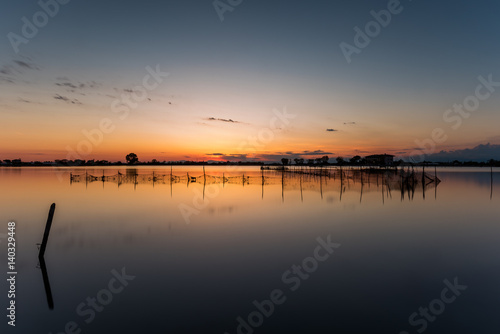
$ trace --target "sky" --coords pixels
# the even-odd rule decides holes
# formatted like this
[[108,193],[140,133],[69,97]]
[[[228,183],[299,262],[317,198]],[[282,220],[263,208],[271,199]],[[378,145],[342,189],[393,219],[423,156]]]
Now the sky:
[[125,155],[134,151],[141,161],[152,160],[278,160],[282,157],[296,158],[337,157],[386,153],[405,158],[424,155],[444,159],[500,159],[500,51],[499,2],[491,0],[470,1],[390,0],[315,1],[183,0],[169,1],[20,0],[0,2],[0,159],[20,158],[24,160],[85,159],[125,160]]

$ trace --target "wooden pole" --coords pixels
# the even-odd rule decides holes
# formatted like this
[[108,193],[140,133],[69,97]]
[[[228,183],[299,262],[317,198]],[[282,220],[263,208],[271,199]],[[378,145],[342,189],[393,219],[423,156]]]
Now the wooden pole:
[[491,187],[490,196],[490,200],[492,199],[493,189],[493,165],[491,165]]
[[282,202],[284,202],[284,169],[282,172]]
[[57,204],[53,203],[50,208],[48,216],[42,242],[39,253],[39,258],[43,257],[45,252],[52,223],[56,205]]
[[203,163],[203,168],[204,178],[204,182],[206,182],[206,178],[205,169],[204,161]]
[[[422,178],[422,183],[425,184],[425,161],[423,165]],[[425,198],[425,193],[424,196]]]

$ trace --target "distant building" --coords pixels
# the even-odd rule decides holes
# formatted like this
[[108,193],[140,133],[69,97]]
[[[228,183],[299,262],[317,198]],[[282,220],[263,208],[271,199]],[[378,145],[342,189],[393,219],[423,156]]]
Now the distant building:
[[386,154],[382,154],[380,155],[374,155],[366,156],[365,158],[368,164],[372,165],[383,166],[389,166],[393,165],[394,161],[394,156],[392,155]]

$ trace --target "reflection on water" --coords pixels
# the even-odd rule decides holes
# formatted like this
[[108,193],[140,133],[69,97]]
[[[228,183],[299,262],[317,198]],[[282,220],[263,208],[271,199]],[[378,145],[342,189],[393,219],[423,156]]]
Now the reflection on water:
[[408,168],[390,168],[385,169],[379,168],[350,168],[278,167],[268,167],[260,169],[260,176],[254,169],[238,175],[234,172],[217,171],[213,174],[207,174],[203,167],[203,174],[189,174],[189,170],[184,174],[174,174],[172,166],[169,173],[164,174],[153,171],[146,174],[139,173],[137,169],[133,168],[126,169],[124,173],[119,170],[110,175],[102,169],[102,175],[96,176],[85,170],[85,173],[77,174],[70,173],[70,184],[77,183],[85,183],[85,185],[96,182],[109,183],[115,184],[119,187],[125,184],[133,184],[135,190],[138,185],[170,185],[171,191],[173,184],[186,184],[187,188],[191,183],[203,184],[203,200],[207,185],[217,185],[223,187],[227,184],[240,185],[244,188],[247,185],[260,185],[262,197],[266,186],[281,185],[282,200],[286,191],[299,191],[303,202],[303,191],[318,191],[323,199],[323,192],[339,191],[341,201],[343,192],[350,191],[359,191],[361,203],[364,191],[381,191],[383,202],[386,196],[392,198],[392,191],[399,192],[403,201],[407,193],[408,199],[413,199],[416,191],[421,191],[424,199],[426,190],[434,189],[434,195],[437,195],[437,186],[440,182],[436,171],[433,177],[424,171],[418,171]]
[[[500,173],[484,169],[437,169],[440,183],[421,181],[421,173],[408,188],[404,175],[388,171],[365,173],[355,170],[331,170],[329,174],[305,174],[245,168],[235,169],[206,167],[205,176],[201,167],[139,167],[132,169],[102,168],[96,169],[0,168],[0,214],[2,222],[16,221],[18,264],[17,328],[5,332],[34,333],[62,333],[67,323],[73,321],[86,333],[237,333],[238,319],[256,310],[253,301],[269,300],[271,290],[283,288],[282,275],[294,265],[303,263],[317,245],[317,238],[331,237],[332,241],[342,245],[328,261],[323,262],[275,312],[254,333],[399,333],[403,330],[413,334],[419,329],[408,322],[409,316],[440,295],[444,280],[452,281],[455,277],[469,288],[434,321],[428,323],[427,333],[488,333],[498,327],[500,260],[498,214]],[[128,274],[136,277],[131,285],[113,298],[90,322],[76,308],[108,287],[111,270],[124,267]],[[42,237],[50,203],[58,204],[45,256],[38,269],[37,244]],[[86,175],[102,179],[73,179],[69,176]],[[426,171],[432,179],[435,170]],[[0,289],[7,291],[5,280]]]
[[47,300],[48,306],[50,310],[54,309],[54,304],[51,289],[48,272],[46,266],[44,257],[40,257],[39,260],[39,268],[41,269],[43,281],[44,286]]

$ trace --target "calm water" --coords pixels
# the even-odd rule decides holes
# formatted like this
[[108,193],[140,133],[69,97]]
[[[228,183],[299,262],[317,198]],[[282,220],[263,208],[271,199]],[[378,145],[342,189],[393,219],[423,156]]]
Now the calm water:
[[[438,169],[439,185],[418,186],[411,191],[402,191],[381,176],[363,180],[330,178],[284,175],[266,172],[263,186],[260,169],[252,168],[234,170],[210,167],[205,181],[201,167],[174,168],[175,183],[170,183],[170,168],[141,168],[134,170],[110,168],[100,169],[0,168],[0,233],[7,233],[7,221],[16,221],[17,261],[16,328],[11,328],[3,314],[2,333],[71,333],[75,325],[83,333],[392,333],[495,333],[500,327],[500,220],[500,170],[495,171],[492,184],[489,169]],[[50,203],[56,203],[57,207],[45,259],[54,306],[50,311],[35,244],[41,241]],[[86,182],[84,177],[70,182],[70,173],[106,176],[105,181]],[[272,294],[279,305],[264,301],[265,310],[259,313],[254,301],[270,300]],[[7,306],[7,282],[0,283],[3,309]],[[6,274],[6,240],[2,238],[2,271]],[[320,246],[318,238],[337,244],[329,250]],[[453,286],[455,278],[461,287],[453,293],[444,281]],[[121,282],[115,278],[123,269],[129,277]],[[419,314],[419,308],[429,308],[433,309],[426,316]],[[306,266],[294,273],[293,265]],[[187,182],[187,173],[197,181]],[[413,313],[413,326],[408,320]]]

